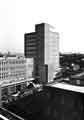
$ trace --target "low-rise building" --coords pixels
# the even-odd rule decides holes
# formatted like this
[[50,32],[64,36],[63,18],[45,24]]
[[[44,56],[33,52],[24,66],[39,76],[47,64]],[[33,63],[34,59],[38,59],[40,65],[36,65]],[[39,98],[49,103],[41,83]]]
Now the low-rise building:
[[15,56],[17,57],[1,57],[0,60],[0,81],[4,81],[2,80],[8,81],[12,81],[10,82],[24,79],[26,79],[26,59],[23,57],[19,57]]
[[24,88],[27,84],[29,81],[33,80],[33,75],[32,77],[33,71],[33,60],[29,59],[29,60],[27,59],[23,56],[2,56],[4,57],[0,57],[0,85],[2,89],[2,94],[8,94],[6,93],[10,94],[14,92],[16,92],[17,88],[21,89],[20,88],[21,85],[21,88]]

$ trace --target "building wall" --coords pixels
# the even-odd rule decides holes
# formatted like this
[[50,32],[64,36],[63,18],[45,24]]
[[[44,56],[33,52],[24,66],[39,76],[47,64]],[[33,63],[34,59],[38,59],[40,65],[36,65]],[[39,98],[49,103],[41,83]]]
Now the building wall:
[[26,34],[24,36],[25,39],[24,42],[24,49],[25,57],[28,58],[33,58],[31,57],[36,58],[37,54],[37,44],[36,33],[34,32]]
[[49,65],[48,66],[48,82],[52,81],[54,76],[54,74],[57,70],[58,72],[59,66],[59,33],[55,32],[53,32],[53,26],[52,28],[49,24],[45,24],[45,37],[44,42],[45,40],[45,55],[44,53],[45,57],[45,64]]
[[40,83],[44,84],[48,82],[48,65],[40,65],[39,72],[40,79]]
[[[28,58],[33,58],[34,60],[34,75],[35,77],[39,77],[40,79],[41,84],[43,82],[44,84],[44,78],[45,80],[45,84],[47,80],[49,82],[54,79],[53,78],[54,71],[55,73],[59,66],[59,41],[58,43],[59,39],[59,34],[56,32],[50,31],[50,25],[45,23],[40,23],[42,24],[36,24],[35,27],[35,32],[30,33],[26,34],[25,35],[25,57]],[[48,69],[45,69],[45,67],[47,64]],[[47,75],[45,75],[46,72]],[[41,76],[43,75],[44,77]],[[48,76],[47,78],[45,77]],[[45,73],[44,72],[45,70]]]
[[37,36],[37,38],[38,44],[37,42],[38,46],[37,44],[37,49],[38,63],[39,65],[43,65],[44,63],[44,48],[45,50],[44,45],[44,23],[40,24],[37,24],[35,27],[36,32]]
[[3,80],[8,81],[14,81],[12,82],[20,80],[24,79],[22,80],[26,79],[26,59],[22,57],[21,58],[17,57],[3,57],[5,58],[0,58],[0,81],[5,81]]
[[37,42],[38,40],[37,46],[37,50],[38,48],[37,53],[37,58],[38,58],[36,62],[37,62],[37,76],[39,76],[40,80],[39,78],[40,83],[46,83],[47,82],[47,78],[46,75],[47,77],[46,72],[47,74],[46,70],[47,70],[44,64],[44,48],[45,50],[44,45],[44,25],[45,27],[44,23],[40,24],[35,25],[35,29],[37,36]]
[[34,73],[34,59],[32,58],[26,58],[26,63],[27,61],[26,66],[26,76],[27,74],[26,78],[28,79],[33,77],[34,75],[33,71]]
[[38,49],[37,51],[38,47],[37,43],[38,44],[37,40],[37,36],[36,32],[31,32],[33,33],[28,33],[24,35],[24,39],[25,37],[24,42],[24,53],[27,60],[27,65],[28,63],[28,59],[32,59],[33,57],[33,63],[34,61],[33,65],[34,69],[33,67],[33,76],[36,78],[37,75],[38,77],[37,70],[38,69],[37,64],[38,63],[37,60],[38,60],[37,53]]
[[2,97],[5,93],[5,95],[14,93],[15,91],[16,93],[17,86],[20,85],[21,85],[22,90],[23,88],[25,83],[25,87],[27,84],[27,80],[28,82],[31,81],[33,78],[33,59],[27,58],[29,59],[27,59],[23,57],[0,57],[0,82],[1,86],[0,86],[2,90]]

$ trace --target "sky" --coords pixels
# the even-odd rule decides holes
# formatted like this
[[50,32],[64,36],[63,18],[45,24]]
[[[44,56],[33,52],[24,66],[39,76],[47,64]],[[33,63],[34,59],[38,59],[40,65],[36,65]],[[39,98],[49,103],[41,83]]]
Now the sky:
[[21,53],[19,52],[24,52],[24,34],[29,32],[33,32],[34,30],[35,24],[40,24],[38,23],[44,22],[48,23],[55,27],[56,32],[59,32],[60,36],[59,43],[60,52],[77,52],[84,53],[84,0],[0,0],[0,52],[8,52],[6,51],[15,52]]

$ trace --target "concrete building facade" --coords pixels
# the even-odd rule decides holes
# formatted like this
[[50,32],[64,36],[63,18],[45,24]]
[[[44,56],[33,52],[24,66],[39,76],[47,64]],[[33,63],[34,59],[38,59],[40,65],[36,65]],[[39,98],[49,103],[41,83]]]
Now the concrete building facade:
[[43,23],[39,24],[36,24],[35,27],[35,32],[30,33],[26,33],[24,36],[25,40],[24,39],[25,43],[25,51],[24,51],[26,59],[27,58],[33,58],[34,60],[34,69],[33,73],[35,78],[39,78],[40,83],[45,83],[49,82],[53,80],[54,74],[59,67],[59,33],[57,32],[52,32],[54,31],[50,28],[52,28],[49,24]]
[[48,81],[52,81],[54,76],[54,73],[58,72],[59,66],[59,33],[57,32],[52,31],[54,30],[54,28],[48,24],[45,24],[45,35],[44,39],[45,43],[44,42],[45,46],[45,50],[44,48],[45,52],[44,50],[45,56],[45,64],[49,65],[48,66]]
[[11,81],[11,82],[15,80],[15,81],[19,80],[26,79],[26,59],[22,57],[3,57],[1,58],[0,59],[0,81],[6,80],[7,81]]
[[27,83],[28,82],[29,82],[33,79],[32,76],[32,70],[33,72],[32,67],[33,69],[32,59],[27,59],[23,56],[13,56],[15,57],[7,56],[2,56],[4,57],[0,57],[0,86],[2,90],[2,95],[7,94],[12,94],[12,93],[17,91],[18,86],[21,86],[22,88],[26,87]]

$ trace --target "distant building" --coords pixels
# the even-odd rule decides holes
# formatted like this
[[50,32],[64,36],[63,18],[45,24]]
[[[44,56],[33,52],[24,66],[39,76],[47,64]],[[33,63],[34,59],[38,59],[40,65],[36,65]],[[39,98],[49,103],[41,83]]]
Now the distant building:
[[17,80],[26,79],[26,59],[21,57],[22,58],[16,57],[1,57],[0,60],[0,81],[4,80],[8,81],[6,80],[11,81],[9,80],[13,81],[11,80]]
[[16,91],[16,87],[19,85],[21,85],[23,87],[27,85],[27,81],[31,81],[33,79],[32,76],[32,67],[31,69],[32,64],[31,59],[27,60],[24,56],[17,56],[13,55],[15,56],[11,55],[13,56],[6,56],[0,57],[0,83],[2,88],[4,88],[2,91],[4,95],[5,92],[9,93],[10,90],[10,94],[11,93]]
[[33,72],[34,78],[38,78],[40,82],[41,83],[45,83],[49,82],[53,80],[54,74],[57,70],[58,72],[59,64],[59,33],[57,32],[52,32],[54,31],[50,29],[53,28],[53,27],[48,24],[44,23],[40,23],[42,24],[36,24],[35,27],[35,32],[30,33],[26,33],[24,36],[25,40],[24,41],[24,45],[25,51],[24,51],[26,59],[27,58],[33,58],[34,66]]

